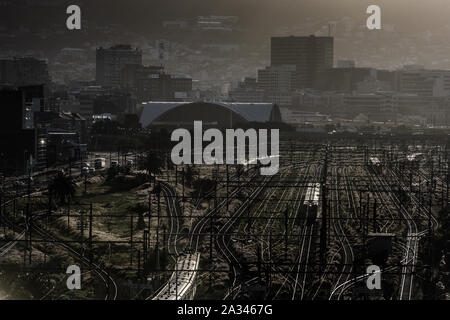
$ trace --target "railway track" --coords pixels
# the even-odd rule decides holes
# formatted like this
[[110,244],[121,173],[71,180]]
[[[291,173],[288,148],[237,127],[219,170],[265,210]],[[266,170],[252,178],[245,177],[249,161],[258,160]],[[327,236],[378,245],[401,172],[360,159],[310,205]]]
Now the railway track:
[[234,226],[239,220],[244,213],[247,208],[256,197],[263,191],[267,184],[272,178],[272,176],[268,177],[265,177],[261,183],[246,199],[240,206],[225,223],[219,230],[216,236],[216,247],[220,255],[228,262],[231,267],[233,274],[233,278],[231,286],[231,290],[235,287],[238,275],[238,269],[243,268],[238,258],[234,255],[233,251],[229,248],[229,244],[230,238],[229,234],[231,230]]
[[[335,186],[332,188],[331,197],[330,219],[332,219],[333,228],[336,235],[343,249],[344,257],[342,267],[340,273],[333,290],[341,284],[339,283],[346,282],[350,278],[353,267],[354,253],[351,245],[344,229],[342,226],[341,221],[342,216],[341,211],[341,204],[339,190],[339,171],[337,168],[333,168],[332,177],[332,184]],[[330,295],[330,299],[333,298],[334,294]]]
[[[310,213],[308,208],[306,212],[302,213],[306,215],[303,220],[303,224],[300,231],[302,235],[301,240],[301,245],[299,246],[299,250],[297,262],[296,261],[297,267],[294,288],[291,299],[295,300],[297,296],[297,286],[299,286],[301,290],[300,293],[300,300],[303,300],[305,298],[306,286],[306,282],[308,270],[312,240],[313,239],[314,225],[309,225],[307,217]],[[316,172],[312,181],[319,181],[320,174],[320,170],[316,168]],[[305,183],[310,179],[309,172],[310,168],[308,168]],[[299,285],[299,280],[300,274],[303,274],[302,281]],[[297,208],[297,213],[299,212],[299,208]],[[301,269],[302,265],[304,266],[302,271]],[[305,197],[307,191],[305,189]],[[300,201],[299,206],[302,205]]]
[[169,223],[170,225],[169,230],[169,234],[167,240],[167,247],[170,253],[174,253],[177,257],[180,253],[178,249],[178,237],[180,226],[179,217],[181,217],[181,210],[178,201],[178,197],[174,188],[164,182],[160,182],[161,189],[165,200],[167,205],[167,212],[169,217]]
[[[55,237],[55,236],[41,228],[37,223],[33,223],[33,231],[42,236],[44,239],[48,239],[54,241],[55,245],[64,249],[72,256],[76,259],[89,267],[93,268],[93,271],[104,284],[106,289],[104,300],[117,300],[118,287],[114,279],[110,276],[108,272],[103,269],[98,265],[89,261],[86,257],[78,252],[73,248]],[[24,238],[29,226],[25,225],[25,230],[22,230],[16,239],[2,246],[1,250],[2,256],[6,255],[18,242]],[[18,226],[13,223],[4,216],[3,222],[8,225],[11,230],[17,230]],[[40,214],[33,217],[36,221],[40,218],[45,216],[45,214]],[[4,210],[6,210],[6,205],[15,200],[13,199],[4,203]],[[21,198],[26,197],[29,195],[21,196]]]
[[[268,195],[266,195],[262,201],[260,201],[255,214],[250,224],[246,224],[243,231],[243,234],[247,234],[252,235],[251,230],[255,225],[257,220],[261,215],[267,208],[269,201],[273,198],[276,193],[277,189],[268,187],[266,190],[270,190]],[[238,296],[242,289],[243,285],[241,282],[239,285],[235,287],[230,289],[225,296],[224,299],[228,299],[230,296],[233,300]],[[252,239],[252,240],[260,241],[261,245],[261,256],[263,264],[268,262],[264,258],[264,252],[265,248],[269,246],[268,242],[263,238],[259,239]],[[249,285],[257,281],[257,277],[247,280],[244,284]],[[279,174],[280,177],[284,176],[286,173],[284,169]],[[282,200],[279,198],[278,203]]]
[[[295,218],[299,212],[296,208],[299,206],[303,190],[305,189],[299,188],[283,188],[281,194],[277,195],[278,187],[267,186],[266,190],[269,191],[264,198],[260,200],[259,204],[253,215],[251,224],[244,225],[244,234],[250,234],[250,231],[254,226],[256,222],[263,212],[267,212],[269,204],[273,201],[272,199],[276,196],[275,206],[270,208],[270,216],[262,229],[258,230],[256,234],[268,234],[268,229],[272,228],[273,224],[276,219],[275,214],[282,212],[287,208],[287,199],[295,198],[295,204],[290,207],[295,209],[288,214],[290,219],[292,219],[291,230],[291,234],[295,223]],[[288,291],[292,293],[295,289],[294,287],[295,279],[292,275],[295,264],[287,271],[283,269],[275,263],[271,262],[281,257],[282,253],[277,256],[270,256],[269,252],[270,240],[262,238],[260,242],[262,247],[261,252],[261,259],[263,264],[271,267],[270,273],[279,276],[283,282],[273,298],[274,300],[284,287],[289,286]],[[296,170],[302,166],[296,165],[290,165],[281,169],[277,179],[281,181],[292,175],[296,176],[295,184],[301,182],[300,176]],[[240,293],[242,288],[256,282],[259,278],[255,277],[246,281],[231,289],[225,297],[235,299]],[[277,252],[276,248],[279,242],[276,242],[273,246],[273,251]],[[307,172],[311,164],[306,164]],[[303,174],[305,184],[308,179]],[[286,235],[284,230],[282,236]],[[286,172],[290,169],[290,173]]]
[[64,249],[74,258],[79,261],[93,270],[93,271],[105,285],[106,291],[105,295],[104,300],[116,300],[118,293],[118,288],[116,283],[109,273],[105,270],[99,265],[90,261],[85,255],[79,252],[75,249],[62,241],[56,237],[52,234],[43,229],[39,225],[34,225],[33,230],[42,237],[54,241],[55,245],[60,247]]
[[[198,251],[200,240],[202,235],[202,231],[213,216],[215,216],[217,212],[220,212],[227,204],[233,200],[233,197],[237,195],[245,186],[245,184],[231,190],[228,197],[228,202],[226,198],[219,203],[218,202],[217,207],[210,209],[206,214],[199,218],[191,229],[189,237],[189,243],[188,247],[194,251]],[[257,176],[256,170],[251,170],[251,172],[247,171],[250,175],[250,180],[253,181]]]
[[413,287],[414,271],[417,257],[418,243],[419,239],[417,238],[418,230],[417,225],[410,213],[401,205],[397,196],[393,195],[386,181],[377,176],[375,176],[385,190],[384,190],[393,204],[395,205],[402,215],[406,223],[408,231],[406,238],[406,245],[404,263],[402,267],[401,284],[399,292],[399,300],[411,300]]

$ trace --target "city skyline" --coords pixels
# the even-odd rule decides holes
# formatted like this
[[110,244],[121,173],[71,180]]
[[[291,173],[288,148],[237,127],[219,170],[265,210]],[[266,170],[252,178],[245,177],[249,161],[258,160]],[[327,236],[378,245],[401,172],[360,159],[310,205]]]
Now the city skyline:
[[[110,1],[0,0],[0,300],[140,300],[152,315],[161,307],[166,318],[237,316],[274,316],[291,309],[296,313],[311,302],[348,301],[357,306],[367,301],[450,300],[450,22],[450,2],[441,0],[379,0],[375,6],[370,0],[192,0]],[[333,308],[312,305],[314,309],[328,309],[335,313],[341,304],[333,302]]]

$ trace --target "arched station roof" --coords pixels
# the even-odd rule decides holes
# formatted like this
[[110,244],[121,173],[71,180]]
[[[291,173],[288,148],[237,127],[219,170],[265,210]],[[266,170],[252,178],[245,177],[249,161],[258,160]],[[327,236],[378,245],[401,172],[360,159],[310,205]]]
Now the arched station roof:
[[231,123],[244,122],[258,122],[281,121],[281,116],[280,111],[277,105],[270,103],[249,103],[215,102],[150,102],[142,104],[143,108],[140,120],[142,127],[161,124],[175,125],[200,120],[206,122],[216,122],[219,127],[228,127]]

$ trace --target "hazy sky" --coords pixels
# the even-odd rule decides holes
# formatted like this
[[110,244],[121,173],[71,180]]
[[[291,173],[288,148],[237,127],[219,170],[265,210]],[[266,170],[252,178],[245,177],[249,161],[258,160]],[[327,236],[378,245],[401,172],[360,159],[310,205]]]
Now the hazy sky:
[[118,22],[141,23],[147,22],[151,19],[161,19],[185,16],[192,16],[204,14],[229,14],[241,16],[243,21],[247,21],[251,24],[265,23],[269,24],[292,23],[307,16],[314,18],[327,16],[337,19],[345,15],[364,18],[366,8],[371,4],[377,4],[381,6],[383,18],[386,22],[398,24],[402,28],[416,29],[426,27],[434,27],[448,22],[450,18],[450,0],[128,0],[124,1],[120,0],[90,0],[89,4],[91,12],[104,17]]
[[[69,4],[79,4],[82,10],[82,18],[88,20],[90,25],[107,26],[113,24],[119,25],[119,33],[106,36],[101,31],[84,33],[79,36],[73,32],[64,33],[56,40],[46,42],[35,36],[32,42],[23,35],[17,42],[17,48],[9,41],[12,49],[39,49],[43,48],[57,52],[63,46],[75,46],[85,44],[88,40],[95,44],[100,41],[124,41],[123,38],[116,40],[115,36],[120,38],[120,32],[130,28],[135,35],[155,39],[168,36],[172,41],[180,41],[176,37],[176,33],[162,30],[162,21],[179,18],[193,18],[199,15],[238,15],[243,32],[235,32],[231,36],[225,35],[213,40],[234,42],[260,46],[268,43],[271,36],[278,34],[306,35],[320,30],[323,32],[327,22],[339,20],[346,16],[352,18],[354,22],[364,24],[367,17],[366,10],[369,5],[376,4],[380,6],[382,11],[382,24],[395,25],[394,32],[374,32],[370,34],[353,33],[355,45],[351,46],[351,39],[336,41],[336,57],[349,57],[366,64],[374,62],[374,55],[389,54],[394,67],[401,64],[416,62],[450,69],[450,34],[441,26],[450,25],[450,0],[4,0],[0,0],[0,27],[5,24],[12,28],[26,27],[30,30],[37,31],[44,26],[48,30],[58,23],[65,28],[66,8]],[[192,32],[189,38],[181,38],[189,44],[198,43],[209,40],[201,33]],[[48,4],[41,7],[19,6],[24,3],[39,4]],[[14,4],[12,7],[4,6],[8,2]],[[335,34],[338,39],[343,34],[341,29],[341,34]],[[306,18],[310,18],[309,23],[304,23]],[[53,2],[57,6],[47,6]],[[97,31],[101,28],[91,28]],[[372,40],[378,37],[382,40]]]
[[[447,23],[450,19],[450,0],[53,0],[59,6],[55,8],[41,11],[37,15],[34,9],[26,10],[22,8],[12,12],[8,12],[7,7],[2,6],[0,12],[0,27],[3,21],[18,21],[22,24],[26,24],[29,19],[37,20],[44,24],[46,21],[63,20],[65,16],[65,7],[69,4],[80,4],[84,16],[93,22],[104,24],[114,23],[136,28],[160,25],[162,20],[184,17],[213,14],[220,15],[239,15],[244,26],[269,29],[274,26],[285,25],[294,25],[306,17],[310,17],[314,19],[337,19],[347,16],[365,21],[367,5],[376,4],[381,5],[383,22],[397,25],[400,30],[410,30],[415,31],[427,28],[434,28]],[[28,1],[34,4],[52,1],[52,0],[34,0]],[[20,3],[28,0],[10,0],[11,3]]]

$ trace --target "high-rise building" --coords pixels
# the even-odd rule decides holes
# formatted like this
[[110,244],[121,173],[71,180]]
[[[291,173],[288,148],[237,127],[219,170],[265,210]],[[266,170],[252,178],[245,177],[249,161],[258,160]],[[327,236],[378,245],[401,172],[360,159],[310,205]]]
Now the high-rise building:
[[[39,102],[38,91],[31,87],[25,87],[21,88],[13,87],[0,87],[0,147],[3,164],[3,172],[27,172],[33,167],[36,153],[36,131],[34,125],[34,112],[39,110],[40,105]],[[37,107],[37,109],[32,108]]]
[[353,91],[357,89],[357,84],[363,81],[368,78],[375,78],[377,74],[377,70],[370,68],[332,68],[330,69],[325,69],[318,72],[317,73],[314,84],[314,88],[319,90],[326,91],[333,91],[348,92]]
[[129,90],[135,94],[139,102],[150,101],[177,101],[187,99],[192,90],[192,79],[190,76],[179,74],[171,75],[164,72],[164,67],[160,66],[127,65],[122,71],[121,86]]
[[101,48],[97,49],[96,56],[96,80],[99,85],[106,87],[119,87],[121,80],[121,72],[124,67],[129,64],[133,64],[142,65],[142,51],[133,48],[129,45],[117,45],[107,49]]
[[450,71],[446,70],[407,69],[398,71],[399,92],[410,94],[415,94],[420,96],[439,97],[450,96]]
[[271,66],[290,65],[295,65],[297,72],[296,82],[297,88],[312,88],[314,84],[317,73],[322,70],[332,68],[334,59],[334,41],[333,37],[299,36],[291,36],[287,37],[272,37],[271,42]]
[[356,66],[356,62],[353,60],[346,60],[342,59],[337,61],[337,68],[355,68]]
[[98,86],[90,86],[86,87],[82,87],[80,91],[78,96],[79,104],[79,114],[83,117],[90,122],[94,113],[94,103],[96,98],[104,94],[105,90]]
[[1,111],[2,115],[0,118],[0,132],[14,133],[23,130],[34,130],[34,113],[39,112],[44,110],[44,86],[38,86],[10,87],[0,87],[0,93]]
[[26,117],[25,100],[23,92],[18,90],[15,88],[0,88],[0,101],[2,104],[0,122],[0,132],[5,133],[15,133],[25,128],[24,127]]
[[181,74],[172,74],[174,75],[170,75],[170,94],[174,96],[175,100],[182,99],[187,99],[192,90],[192,79],[189,75]]
[[228,94],[230,101],[237,102],[264,102],[264,96],[265,90],[258,87],[257,79],[255,78],[246,77],[244,80],[238,83],[237,87],[230,90]]
[[30,57],[18,58],[0,60],[0,84],[9,84],[18,86],[39,85],[46,85],[50,83],[50,79],[47,62],[43,60],[40,60]]
[[258,83],[259,87],[265,90],[270,91],[279,91],[283,92],[295,90],[296,86],[296,65],[282,65],[280,66],[271,66],[264,69],[258,70]]

